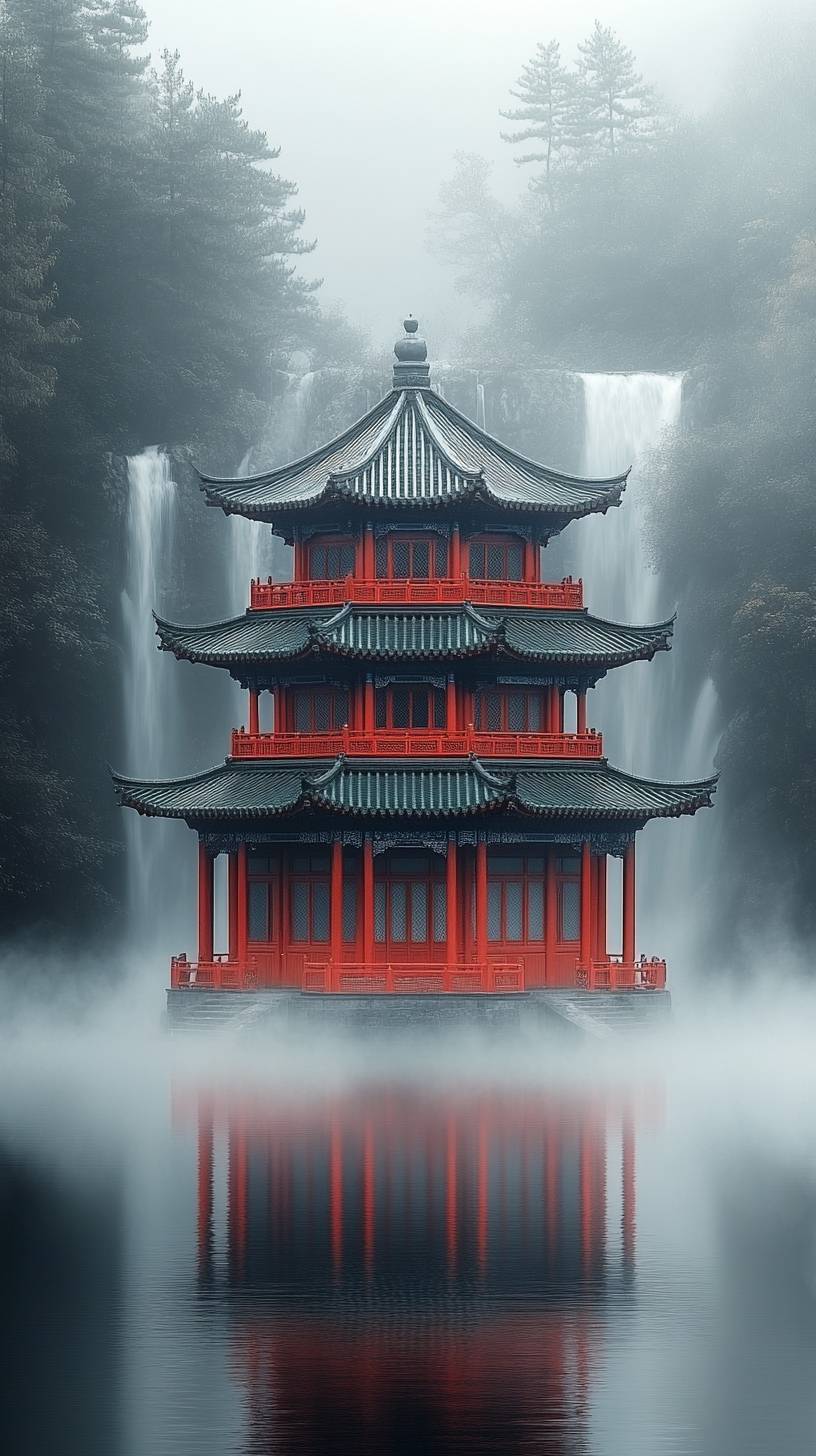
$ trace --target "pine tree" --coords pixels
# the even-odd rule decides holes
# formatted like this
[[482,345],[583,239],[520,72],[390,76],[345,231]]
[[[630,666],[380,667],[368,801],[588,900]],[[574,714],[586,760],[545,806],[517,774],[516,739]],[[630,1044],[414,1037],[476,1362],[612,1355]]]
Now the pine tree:
[[68,200],[57,175],[58,152],[42,127],[44,95],[35,52],[20,27],[6,11],[0,15],[0,459],[13,456],[12,444],[3,432],[3,423],[20,411],[42,405],[53,393],[56,377],[54,360],[57,346],[69,336],[70,327],[54,317],[55,291],[52,280],[55,242]]
[[579,46],[578,76],[582,101],[582,123],[585,134],[594,138],[613,158],[625,144],[653,136],[656,130],[657,106],[654,91],[636,70],[634,54],[617,38],[612,29],[596,21],[594,29],[586,41]]
[[500,113],[505,119],[527,123],[514,133],[501,133],[502,139],[514,145],[531,140],[542,142],[541,148],[516,157],[518,165],[544,162],[543,188],[552,206],[554,193],[554,171],[567,162],[576,145],[576,121],[577,95],[576,78],[561,64],[560,49],[557,41],[537,44],[536,53],[524,67],[515,88],[510,92],[522,103],[519,107]]

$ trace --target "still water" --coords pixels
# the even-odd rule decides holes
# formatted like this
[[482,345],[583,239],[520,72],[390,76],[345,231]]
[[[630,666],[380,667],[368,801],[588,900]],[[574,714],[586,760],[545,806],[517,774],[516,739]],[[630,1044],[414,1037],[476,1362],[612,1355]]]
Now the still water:
[[0,1319],[4,1328],[0,1450],[65,1456],[259,1456],[263,1453],[557,1453],[572,1456],[743,1456],[810,1452],[816,1443],[816,1081],[808,1057],[811,1008],[784,1021],[769,1010],[743,1020],[721,1015],[693,1033],[675,1028],[647,1045],[585,1046],[539,1041],[492,1046],[436,1040],[423,1046],[277,1043],[261,1029],[202,1041],[127,1033],[113,1023],[88,1028],[28,1023],[4,1035],[0,1091]]

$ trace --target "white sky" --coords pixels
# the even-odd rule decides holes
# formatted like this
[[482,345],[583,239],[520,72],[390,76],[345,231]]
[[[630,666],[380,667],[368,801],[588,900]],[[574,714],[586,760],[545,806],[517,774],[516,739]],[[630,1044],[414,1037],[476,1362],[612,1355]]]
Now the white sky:
[[368,329],[376,342],[389,342],[406,310],[434,320],[436,336],[450,334],[468,311],[467,302],[452,296],[449,275],[425,249],[426,220],[457,150],[479,151],[494,160],[496,191],[508,198],[526,184],[525,170],[515,167],[511,148],[499,140],[499,108],[508,104],[508,91],[538,40],[558,38],[568,59],[597,18],[615,28],[636,54],[641,71],[674,102],[686,107],[704,107],[713,99],[728,69],[735,25],[761,12],[760,0],[560,0],[550,5],[537,0],[285,0],[144,0],[152,23],[151,49],[155,58],[164,47],[180,49],[186,74],[198,85],[220,94],[241,89],[247,117],[281,147],[280,171],[298,183],[308,236],[318,239],[317,253],[303,260],[304,272],[324,278],[324,302],[341,302],[354,322]]

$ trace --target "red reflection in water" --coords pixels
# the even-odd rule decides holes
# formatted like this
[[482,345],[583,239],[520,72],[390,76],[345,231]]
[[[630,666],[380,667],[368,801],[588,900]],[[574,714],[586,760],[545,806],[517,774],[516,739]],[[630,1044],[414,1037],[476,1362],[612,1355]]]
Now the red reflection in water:
[[[179,1113],[198,1118],[198,1266],[202,1288],[220,1287],[231,1306],[236,1376],[247,1391],[251,1451],[393,1450],[580,1451],[589,1390],[601,1336],[598,1310],[608,1300],[626,1298],[635,1260],[635,1136],[632,1109],[624,1098],[613,1104],[592,1096],[494,1092],[435,1096],[400,1087],[382,1087],[339,1097],[293,1101],[241,1092],[176,1099]],[[214,1253],[214,1176],[226,1175],[226,1258],[219,1269]],[[607,1176],[615,1180],[621,1222],[610,1228]]]

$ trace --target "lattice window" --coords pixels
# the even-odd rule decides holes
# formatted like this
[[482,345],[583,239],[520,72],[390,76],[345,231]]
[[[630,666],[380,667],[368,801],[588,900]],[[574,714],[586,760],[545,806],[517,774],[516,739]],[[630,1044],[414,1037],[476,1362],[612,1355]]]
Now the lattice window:
[[476,726],[480,731],[495,732],[540,732],[543,719],[542,689],[520,690],[497,689],[493,690],[478,690],[476,697]]
[[543,941],[545,937],[545,861],[543,857],[519,855],[493,849],[488,856],[488,936],[489,941],[514,944]]
[[428,938],[428,895],[426,882],[418,882],[410,886],[411,916],[411,940],[415,943],[424,943]]
[[497,942],[502,941],[502,886],[500,881],[489,880],[488,887],[487,926],[488,941]]
[[520,942],[523,937],[523,889],[521,881],[509,881],[504,885],[505,899],[505,939],[510,942]]
[[356,941],[357,933],[357,886],[355,882],[345,879],[343,886],[343,941],[347,943]]
[[525,732],[527,720],[525,695],[519,692],[510,692],[507,696],[507,715],[508,729],[513,732]]
[[405,884],[397,882],[390,886],[390,939],[395,942],[405,942],[407,938],[407,888]]
[[309,885],[305,882],[294,882],[291,887],[291,938],[294,943],[306,943],[310,938],[310,904]]
[[380,944],[385,942],[386,938],[386,886],[384,882],[375,882],[374,899],[374,923],[375,941]]
[[447,938],[447,893],[446,886],[442,883],[437,882],[432,885],[433,903],[433,916],[432,937],[435,944],[444,943]]
[[329,940],[330,893],[328,884],[324,882],[315,882],[312,887],[312,940],[319,942],[325,942]]
[[532,879],[528,881],[527,891],[528,901],[527,928],[527,940],[532,941],[543,941],[545,937],[545,888],[543,879]]
[[423,533],[420,537],[395,532],[379,538],[376,547],[376,570],[378,579],[403,580],[411,579],[426,580],[445,577],[447,570],[447,541],[434,532]]
[[269,909],[269,883],[265,880],[250,880],[248,888],[249,895],[248,916],[248,937],[250,941],[259,942],[267,942],[270,938]]
[[309,550],[309,575],[311,580],[339,580],[353,574],[355,563],[355,548],[352,540],[342,539],[320,539],[311,544]]
[[338,688],[309,687],[297,689],[292,695],[295,732],[316,733],[334,731],[346,725],[349,720],[349,705],[348,694],[344,689]]
[[473,579],[519,581],[523,580],[524,556],[523,544],[515,537],[477,537],[472,539],[469,548],[470,574]]
[[397,684],[376,690],[376,727],[381,728],[410,729],[444,728],[446,719],[445,696],[444,691],[424,684]]
[[580,884],[576,881],[566,881],[561,885],[560,904],[560,937],[562,941],[568,942],[577,941],[579,937],[580,925]]
[[330,894],[328,880],[294,880],[291,885],[290,906],[291,939],[293,943],[326,943],[329,939],[329,916]]

